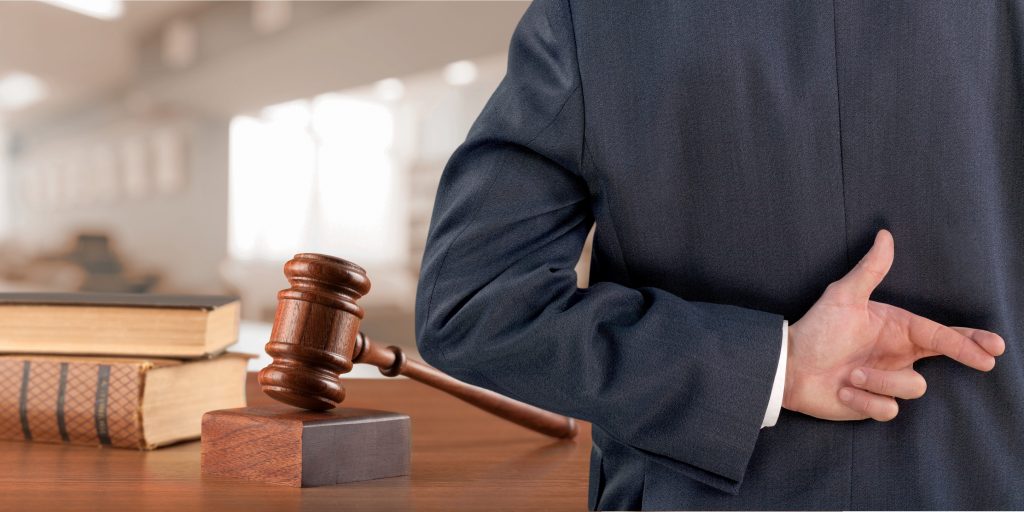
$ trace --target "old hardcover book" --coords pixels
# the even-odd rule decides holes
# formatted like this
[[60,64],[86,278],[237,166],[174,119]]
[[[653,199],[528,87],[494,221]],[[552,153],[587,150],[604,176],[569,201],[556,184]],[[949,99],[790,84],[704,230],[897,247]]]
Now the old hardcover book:
[[196,358],[218,353],[237,340],[240,306],[237,298],[220,296],[54,293],[50,294],[28,293],[0,293],[0,353],[21,353],[136,356],[146,357]]
[[191,361],[69,356],[0,356],[0,439],[21,440],[148,449],[199,437],[203,413],[212,410],[245,406],[245,378],[248,355],[228,353],[213,359]]

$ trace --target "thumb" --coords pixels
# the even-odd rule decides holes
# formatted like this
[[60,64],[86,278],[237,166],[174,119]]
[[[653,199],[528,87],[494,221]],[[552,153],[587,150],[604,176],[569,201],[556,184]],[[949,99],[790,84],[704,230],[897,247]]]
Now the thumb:
[[872,247],[853,269],[842,278],[834,283],[836,292],[841,295],[842,299],[849,302],[867,302],[871,294],[886,276],[892,265],[894,256],[894,239],[889,231],[882,229],[877,233]]

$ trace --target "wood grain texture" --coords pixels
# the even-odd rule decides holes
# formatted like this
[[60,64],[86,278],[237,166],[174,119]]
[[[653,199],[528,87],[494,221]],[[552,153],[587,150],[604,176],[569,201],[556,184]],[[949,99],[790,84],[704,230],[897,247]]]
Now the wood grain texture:
[[555,438],[571,438],[578,434],[578,427],[575,420],[513,399],[490,390],[460,381],[423,362],[406,357],[403,351],[397,346],[383,347],[375,344],[361,332],[357,336],[353,362],[373,364],[381,369],[382,374],[389,376],[404,376],[438,389],[502,418],[525,427]]
[[296,419],[291,420],[253,413],[243,414],[229,410],[208,412],[203,416],[201,448],[201,470],[204,475],[224,476],[228,478],[253,480],[297,487],[301,485],[302,471],[302,441],[303,421]]
[[220,476],[297,487],[311,487],[409,475],[410,467],[410,420],[408,416],[391,412],[365,409],[345,408],[322,412],[310,411],[277,404],[212,411],[204,414],[202,428],[202,475]]
[[[165,510],[183,512],[242,510],[246,511],[329,510],[367,511],[402,510],[586,510],[587,468],[590,451],[590,426],[581,422],[581,432],[574,440],[554,440],[502,420],[440,392],[408,380],[350,380],[345,383],[351,394],[344,406],[400,411],[413,417],[412,471],[410,476],[303,489],[200,476],[200,445],[197,441],[148,452],[15,442],[0,442],[0,510]],[[250,375],[249,389],[250,405],[266,405],[274,402],[260,393],[254,375]]]

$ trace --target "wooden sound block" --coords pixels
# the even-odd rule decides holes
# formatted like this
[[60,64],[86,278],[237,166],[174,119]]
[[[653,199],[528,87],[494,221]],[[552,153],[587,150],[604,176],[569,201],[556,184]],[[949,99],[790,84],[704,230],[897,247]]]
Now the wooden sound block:
[[202,423],[202,471],[204,475],[214,475],[296,487],[310,487],[408,475],[410,470],[411,425],[409,416],[397,413],[364,409],[340,408],[322,412],[309,411],[282,405],[272,405],[211,411],[205,414]]

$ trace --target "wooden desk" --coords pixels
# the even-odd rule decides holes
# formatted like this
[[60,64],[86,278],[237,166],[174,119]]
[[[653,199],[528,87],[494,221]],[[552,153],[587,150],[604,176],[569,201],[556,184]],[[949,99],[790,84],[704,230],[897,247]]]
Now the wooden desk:
[[[345,405],[403,412],[412,416],[413,444],[411,476],[326,487],[299,489],[200,476],[200,443],[192,442],[146,452],[37,443],[0,442],[0,510],[53,510],[170,510],[181,512],[240,510],[419,510],[586,510],[587,474],[590,446],[590,426],[582,423],[580,436],[574,441],[554,441],[481,412],[456,399],[409,380],[352,380],[344,381],[349,394]],[[259,390],[251,373],[248,385],[249,404],[271,403]]]

